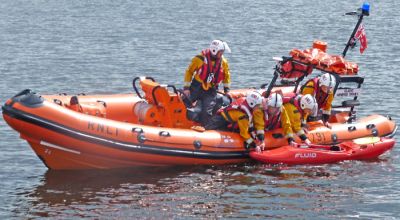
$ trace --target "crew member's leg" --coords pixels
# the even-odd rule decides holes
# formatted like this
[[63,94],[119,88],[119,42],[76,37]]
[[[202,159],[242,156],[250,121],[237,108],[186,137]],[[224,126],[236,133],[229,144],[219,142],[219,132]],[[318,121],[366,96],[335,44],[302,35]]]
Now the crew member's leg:
[[208,124],[210,120],[213,115],[214,106],[216,105],[216,96],[217,94],[215,89],[210,89],[208,90],[203,92],[202,96],[200,98],[202,102],[201,104],[202,106],[202,110],[200,116],[200,120],[202,125],[204,126]]
[[225,130],[227,128],[228,124],[228,122],[224,119],[222,115],[218,114],[216,115],[215,115],[210,119],[208,124],[205,125],[205,129],[208,130]]
[[201,84],[201,83],[195,80],[193,80],[190,87],[190,96],[189,98],[191,102],[192,103],[200,99],[202,95],[203,91]]

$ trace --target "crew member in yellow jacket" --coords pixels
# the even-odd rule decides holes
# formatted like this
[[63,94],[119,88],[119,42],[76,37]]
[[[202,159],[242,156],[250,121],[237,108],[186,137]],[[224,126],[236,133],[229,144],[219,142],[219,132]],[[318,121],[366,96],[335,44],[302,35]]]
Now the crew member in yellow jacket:
[[230,77],[230,72],[228,62],[223,55],[224,52],[230,53],[231,51],[227,43],[220,40],[213,40],[209,48],[204,50],[198,55],[193,58],[185,73],[184,82],[184,94],[189,97],[190,103],[197,101],[201,101],[200,123],[204,126],[208,123],[213,113],[214,108],[216,104],[217,91],[220,83],[223,83],[224,92],[228,94],[231,80]]
[[284,128],[284,132],[288,139],[288,143],[291,144],[294,140],[294,134],[298,135],[301,140],[308,145],[312,143],[311,142],[306,135],[306,132],[304,128],[306,124],[307,119],[308,115],[312,114],[317,107],[317,104],[315,98],[309,94],[305,95],[297,95],[291,98],[288,102],[284,102],[283,106],[286,110],[288,118],[289,118],[291,126]]
[[228,106],[223,108],[218,111],[216,115],[212,117],[210,121],[205,127],[206,130],[213,130],[220,129],[224,130],[231,127],[231,130],[235,130],[239,129],[240,135],[243,139],[245,148],[247,149],[259,147],[251,136],[249,132],[253,116],[253,111],[258,108],[262,101],[262,97],[260,93],[254,91],[249,93],[246,97],[239,98]]
[[[265,137],[264,132],[283,127],[284,132],[291,132],[291,124],[286,110],[284,106],[283,107],[283,102],[282,95],[278,93],[272,93],[269,98],[264,98],[262,102],[261,108],[255,109],[253,113],[253,119],[254,127],[256,132],[257,140],[261,143],[260,148],[256,148],[256,151],[261,152],[259,151],[264,150],[265,146],[265,142],[264,141]],[[284,134],[287,135],[287,133]]]
[[308,94],[313,95],[316,100],[318,104],[318,110],[314,116],[318,116],[317,115],[320,110],[322,114],[322,120],[327,127],[331,127],[328,121],[330,117],[332,104],[334,97],[334,89],[336,85],[336,79],[332,74],[326,73],[318,77],[316,77],[306,82],[301,89],[301,94],[305,95]]

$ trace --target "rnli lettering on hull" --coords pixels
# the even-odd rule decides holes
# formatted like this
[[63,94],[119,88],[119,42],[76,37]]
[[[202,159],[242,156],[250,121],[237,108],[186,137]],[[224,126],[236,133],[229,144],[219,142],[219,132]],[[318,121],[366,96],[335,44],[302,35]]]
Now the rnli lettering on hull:
[[103,124],[91,122],[88,122],[88,129],[94,131],[112,136],[118,136],[118,128],[109,127],[109,126]]
[[316,158],[317,156],[317,154],[312,152],[308,153],[297,153],[295,154],[295,158]]

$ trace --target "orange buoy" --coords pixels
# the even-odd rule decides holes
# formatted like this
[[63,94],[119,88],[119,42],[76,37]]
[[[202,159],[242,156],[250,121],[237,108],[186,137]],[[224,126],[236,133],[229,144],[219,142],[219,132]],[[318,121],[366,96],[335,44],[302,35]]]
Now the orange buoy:
[[318,40],[314,40],[313,42],[313,46],[311,47],[318,49],[319,49],[324,52],[326,52],[327,48],[327,42],[322,41]]

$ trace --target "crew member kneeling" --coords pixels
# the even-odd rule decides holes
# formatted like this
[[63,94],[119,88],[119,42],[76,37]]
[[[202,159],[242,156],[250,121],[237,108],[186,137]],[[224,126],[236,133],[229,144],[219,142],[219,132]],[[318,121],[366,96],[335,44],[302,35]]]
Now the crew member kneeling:
[[265,148],[264,138],[264,131],[268,131],[283,127],[284,131],[288,132],[291,128],[291,123],[285,108],[283,105],[283,100],[281,95],[277,93],[272,93],[268,99],[263,99],[262,103],[261,108],[255,109],[253,114],[254,116],[254,126],[256,130],[257,140],[261,142],[260,149],[255,149],[259,152]]
[[284,132],[288,139],[288,143],[291,144],[294,140],[294,133],[299,136],[302,141],[308,145],[312,143],[311,142],[306,135],[306,131],[303,127],[306,125],[307,117],[314,112],[317,107],[317,104],[315,99],[312,95],[308,94],[306,95],[297,95],[291,98],[285,103],[283,105],[286,110],[291,126],[284,128]]
[[254,91],[249,93],[246,97],[239,98],[228,106],[220,109],[216,115],[212,117],[209,123],[205,127],[206,130],[226,129],[229,126],[233,126],[237,125],[239,129],[239,133],[244,140],[244,144],[246,149],[254,148],[258,147],[255,141],[251,136],[249,132],[249,128],[251,124],[253,116],[253,111],[255,108],[259,108],[259,106],[262,102],[262,97],[260,93]]
[[309,94],[315,97],[318,105],[318,112],[322,110],[322,120],[324,123],[324,125],[330,128],[329,120],[331,113],[331,108],[334,96],[333,91],[336,85],[336,79],[332,74],[326,73],[318,77],[308,80],[305,85],[301,89],[301,94],[305,95]]

